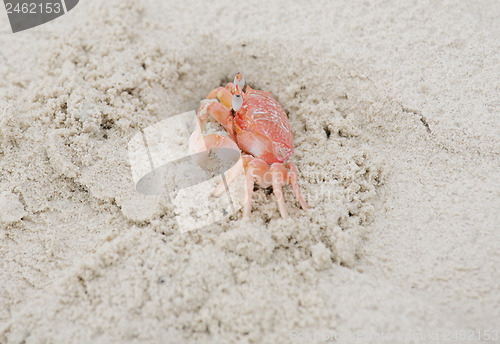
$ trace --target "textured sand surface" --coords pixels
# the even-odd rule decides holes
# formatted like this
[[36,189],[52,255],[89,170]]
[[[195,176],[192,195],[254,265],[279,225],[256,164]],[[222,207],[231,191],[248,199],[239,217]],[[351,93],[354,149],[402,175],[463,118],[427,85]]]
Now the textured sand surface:
[[[396,342],[426,342],[415,333],[442,330],[500,330],[500,44],[500,3],[486,0],[459,4],[450,1],[403,5],[396,1],[289,2],[150,2],[86,0],[58,20],[19,34],[10,34],[6,16],[0,20],[0,254],[0,343],[108,343],[121,342],[277,343],[300,342],[298,336],[364,331],[364,342],[376,342],[371,336],[380,333],[414,336]],[[288,186],[284,191],[291,219],[281,220],[272,195],[258,189],[251,218],[242,220],[241,212],[202,230],[179,233],[173,206],[167,196],[145,196],[136,192],[127,155],[127,144],[136,133],[170,116],[197,108],[208,91],[229,81],[240,70],[251,87],[270,91],[288,112],[295,137],[295,160],[300,172],[300,184],[312,209],[303,212]],[[318,337],[306,342],[324,342]]]

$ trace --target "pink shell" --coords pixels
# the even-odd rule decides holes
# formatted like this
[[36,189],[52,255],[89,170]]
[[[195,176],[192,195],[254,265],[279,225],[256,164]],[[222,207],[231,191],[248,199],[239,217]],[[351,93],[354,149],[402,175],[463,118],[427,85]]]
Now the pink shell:
[[289,120],[284,110],[281,106],[272,96],[269,92],[254,90],[249,88],[244,95],[244,101],[242,107],[235,115],[249,118],[254,123],[247,126],[240,122],[242,128],[248,131],[254,131],[268,138],[272,143],[273,148],[271,152],[267,151],[265,156],[255,156],[262,159],[269,163],[277,162],[282,163],[288,160],[294,154],[293,139],[293,134]]

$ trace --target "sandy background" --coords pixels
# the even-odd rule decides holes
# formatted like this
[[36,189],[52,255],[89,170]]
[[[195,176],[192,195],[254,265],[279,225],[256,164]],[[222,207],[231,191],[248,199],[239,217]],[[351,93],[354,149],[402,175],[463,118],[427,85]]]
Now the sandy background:
[[[500,330],[500,145],[499,140],[500,118],[500,3],[496,1],[426,1],[408,6],[396,1],[237,2],[176,2],[84,1],[63,17],[35,29],[12,35],[5,14],[0,15],[0,343],[121,343],[125,342],[274,343],[300,342],[292,334],[336,333],[363,330],[365,342],[376,342],[370,336],[467,329]],[[230,80],[240,70],[251,87],[271,91],[288,112],[295,135],[295,160],[301,174],[300,184],[313,209],[301,211],[288,186],[285,195],[291,219],[281,220],[272,196],[259,189],[251,218],[243,220],[240,213],[197,232],[178,233],[173,206],[167,197],[144,196],[134,191],[126,145],[137,132],[173,115],[195,109],[209,90]],[[397,342],[426,342],[418,337]]]

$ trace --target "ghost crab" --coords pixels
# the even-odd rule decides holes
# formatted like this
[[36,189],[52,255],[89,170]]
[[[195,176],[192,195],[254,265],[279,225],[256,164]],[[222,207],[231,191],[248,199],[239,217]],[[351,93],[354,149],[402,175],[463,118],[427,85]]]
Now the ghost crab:
[[[213,90],[207,96],[207,100],[203,101],[197,115],[200,130],[194,132],[190,140],[191,149],[195,151],[208,150],[215,148],[230,148],[243,151],[240,161],[229,170],[227,178],[228,184],[235,180],[244,169],[246,182],[247,200],[243,212],[243,216],[249,216],[251,211],[253,190],[255,181],[262,188],[272,187],[282,219],[287,218],[288,214],[283,195],[282,186],[290,184],[294,194],[303,209],[308,208],[297,183],[298,173],[297,169],[291,158],[294,153],[293,134],[287,115],[279,103],[267,92],[253,89],[248,86],[243,90],[245,83],[243,76],[239,72],[233,82]],[[230,137],[219,134],[204,134],[209,115],[213,118],[223,127]],[[224,190],[224,182],[214,190],[213,195],[218,197]]]

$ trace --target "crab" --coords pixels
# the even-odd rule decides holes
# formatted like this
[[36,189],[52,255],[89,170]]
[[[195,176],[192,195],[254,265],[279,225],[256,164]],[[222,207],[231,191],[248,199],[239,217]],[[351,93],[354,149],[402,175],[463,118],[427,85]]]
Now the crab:
[[[219,196],[229,184],[235,180],[244,170],[246,185],[247,199],[243,211],[243,217],[249,217],[252,206],[252,199],[255,183],[263,188],[272,187],[281,217],[287,218],[288,214],[282,190],[283,186],[290,184],[296,198],[303,209],[308,209],[307,204],[302,195],[298,183],[298,170],[291,158],[294,154],[293,135],[290,123],[284,110],[269,92],[253,89],[247,86],[244,92],[245,83],[242,73],[237,73],[233,83],[229,83],[224,87],[217,88],[208,93],[197,114],[199,127],[190,138],[190,146],[193,151],[210,150],[216,148],[231,148],[242,152],[240,159],[228,172],[227,178],[213,192],[213,196]],[[210,116],[224,128],[228,135],[216,133],[206,134],[205,129]]]

